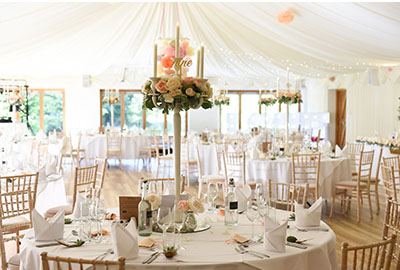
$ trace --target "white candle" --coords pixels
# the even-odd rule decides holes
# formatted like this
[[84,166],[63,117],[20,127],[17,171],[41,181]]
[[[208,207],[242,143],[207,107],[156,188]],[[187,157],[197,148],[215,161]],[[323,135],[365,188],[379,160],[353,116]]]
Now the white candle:
[[157,47],[157,43],[155,43],[154,46],[154,55],[153,70],[153,76],[156,77],[157,77],[157,50],[158,52]]
[[277,77],[277,91],[279,91],[279,83],[280,79],[281,78]]
[[175,48],[175,58],[179,58],[179,44],[180,28],[179,23],[177,23],[176,29],[176,33]]
[[204,77],[204,46],[202,43],[201,48],[201,54],[200,52],[201,60],[201,65],[200,74],[200,78],[203,79]]
[[261,100],[262,91],[261,87],[259,90],[259,96]]
[[198,49],[197,52],[197,66],[196,75],[197,79],[199,77],[200,67],[200,49]]

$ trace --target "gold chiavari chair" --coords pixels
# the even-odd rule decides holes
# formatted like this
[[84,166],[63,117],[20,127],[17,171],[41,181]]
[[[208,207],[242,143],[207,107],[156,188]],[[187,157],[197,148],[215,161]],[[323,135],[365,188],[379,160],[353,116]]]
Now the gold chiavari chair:
[[218,175],[220,174],[214,175],[203,175],[202,170],[202,165],[199,150],[197,145],[196,147],[196,153],[198,166],[199,172],[198,171],[199,176],[198,179],[199,183],[198,192],[198,198],[201,198],[203,183],[207,183],[206,184],[210,183],[221,184],[224,191],[227,181],[227,180],[224,175]]
[[[382,155],[383,151],[383,147],[380,147],[378,151],[378,158],[376,170],[376,173],[374,177],[371,176],[370,179],[370,185],[374,187],[374,189],[370,189],[371,194],[374,194],[375,196],[376,205],[377,209],[377,213],[379,213],[380,209],[379,196],[379,187],[378,189],[379,181],[379,175],[381,164]],[[361,179],[361,181],[365,182],[367,180],[365,179]]]
[[[28,229],[32,227],[32,217],[31,215],[33,208],[32,192],[29,186],[27,189],[18,190],[10,192],[4,193],[0,193],[0,201],[1,205],[0,212],[0,228],[3,235],[8,234],[15,234],[15,238],[3,239],[3,241],[8,241],[15,240],[17,248],[17,253],[19,253],[19,247],[20,231]],[[28,214],[29,219],[25,218]],[[2,264],[5,262],[2,258]]]
[[395,181],[394,173],[394,169],[393,167],[389,167],[382,164],[381,167],[382,178],[383,184],[383,188],[385,192],[387,200],[389,198],[393,198],[396,202],[397,200],[397,187]]
[[364,149],[364,144],[360,143],[347,143],[348,151],[351,161],[352,175],[355,176],[357,175],[358,171],[357,172],[361,153]]
[[109,161],[110,158],[115,158],[119,160],[119,164],[120,170],[122,167],[122,136],[123,135],[118,132],[109,132],[106,133],[106,137],[107,153],[106,157]]
[[224,143],[218,143],[214,142],[213,145],[216,157],[217,162],[217,166],[218,174],[222,175],[224,174],[223,163],[223,154],[224,150],[226,151]]
[[[345,202],[345,209],[350,206],[351,200],[353,196],[357,198],[357,216],[358,222],[360,222],[361,206],[361,201],[363,196],[367,196],[369,205],[371,219],[373,218],[370,191],[370,182],[371,172],[374,154],[374,150],[370,151],[362,151],[360,155],[360,159],[358,167],[357,177],[356,181],[341,181],[336,183],[332,199],[331,211],[330,215],[332,218],[336,195],[342,195]],[[350,191],[350,194],[346,193]],[[360,180],[363,179],[363,181]]]
[[187,180],[188,178],[187,185],[189,188],[190,184],[190,174],[197,173],[199,172],[198,162],[196,159],[192,158],[192,153],[191,148],[192,146],[189,140],[185,139],[183,139],[181,145],[181,171],[186,177]]
[[[393,234],[400,236],[400,202],[397,201],[389,197],[386,202],[386,206],[385,215],[383,222],[382,240],[386,240],[390,239]],[[392,255],[392,259],[394,260],[396,265],[395,269],[400,269],[400,239],[399,236],[394,247],[394,251]]]
[[[341,270],[355,269],[382,270],[389,270],[391,263],[391,259],[396,241],[396,235],[392,235],[390,239],[374,243],[363,245],[355,246],[351,246],[346,242],[342,243],[341,254],[342,252],[341,261]],[[348,263],[349,258],[353,265],[349,265]],[[351,257],[351,252],[353,254]]]
[[97,158],[95,158],[95,164],[99,165],[98,166],[96,173],[96,180],[95,187],[101,189],[103,188],[106,171],[106,169],[107,159]]
[[72,159],[73,161],[75,158],[76,162],[76,166],[79,167],[82,160],[86,160],[85,155],[85,149],[84,149],[81,147],[82,135],[83,134],[79,133],[76,148],[74,147],[71,134],[69,135],[70,153],[69,155]]
[[244,182],[242,183],[245,185],[247,184],[246,179],[246,174],[245,167],[246,165],[245,152],[225,152],[224,150],[223,154],[224,174],[226,179],[234,178],[235,179],[239,179]]
[[309,183],[309,192],[313,194],[314,201],[319,198],[319,184],[320,162],[321,156],[320,152],[315,154],[292,154],[292,184],[305,183]]
[[399,183],[400,181],[400,158],[398,154],[397,156],[389,157],[382,157],[383,165],[389,167],[393,167],[393,171],[396,182]]
[[[148,136],[148,140],[149,140],[148,144],[144,146],[139,149],[138,159],[143,159],[143,164],[150,164],[151,160],[152,157],[156,157],[156,152],[157,150],[155,145],[154,144],[154,137],[156,136],[149,137],[151,136]],[[144,162],[146,159],[146,163]]]
[[[125,258],[121,257],[116,261],[102,260],[95,260],[81,259],[66,257],[56,257],[48,256],[48,252],[42,252],[41,254],[42,264],[43,270],[47,270],[54,269],[49,267],[49,262],[53,262],[56,266],[55,270],[64,270],[62,269],[69,270],[74,269],[80,267],[79,269],[87,269],[91,264],[92,268],[90,269],[101,269],[110,270],[112,269],[125,270]],[[68,267],[63,268],[63,265]]]
[[274,198],[277,208],[289,211],[295,211],[295,201],[300,204],[302,204],[305,208],[307,203],[308,188],[309,184],[308,183],[300,184],[294,184],[277,182],[273,182],[270,178],[268,181],[268,190],[269,198]]
[[92,166],[82,167],[75,167],[75,176],[73,188],[73,195],[67,197],[67,205],[61,206],[53,207],[49,209],[45,212],[45,217],[48,218],[53,217],[60,209],[64,209],[66,215],[72,214],[74,209],[75,204],[77,195],[78,192],[83,193],[87,187],[96,188],[100,189],[102,187],[95,184],[99,182],[96,179],[97,176],[98,164]]
[[[164,170],[164,175],[165,173],[165,169],[168,168],[172,168],[173,166],[173,155],[171,152],[171,143],[169,137],[169,136],[164,134],[161,139],[161,141],[162,145],[160,149],[160,143],[157,137],[155,135],[154,138],[154,142],[156,149],[156,177],[159,177],[159,169],[162,163]],[[162,151],[161,153],[159,152]]]
[[38,172],[34,174],[27,174],[11,176],[4,176],[0,177],[1,189],[1,193],[6,193],[13,192],[21,190],[25,190],[29,187],[31,191],[32,200],[33,208],[35,207],[37,193],[38,179],[39,174]]

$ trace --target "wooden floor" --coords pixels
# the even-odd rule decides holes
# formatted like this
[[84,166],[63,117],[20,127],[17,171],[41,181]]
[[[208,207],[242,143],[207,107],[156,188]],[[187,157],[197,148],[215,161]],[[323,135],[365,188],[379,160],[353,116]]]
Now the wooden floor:
[[[382,229],[382,225],[385,209],[385,197],[381,190],[380,195],[381,210],[378,216],[376,213],[375,200],[372,201],[373,205],[374,215],[371,221],[367,202],[362,205],[361,222],[357,222],[355,201],[354,200],[349,214],[345,216],[341,213],[339,199],[335,206],[335,212],[333,218],[329,218],[329,212],[324,203],[323,216],[323,220],[335,231],[337,239],[336,246],[338,263],[340,259],[340,251],[341,243],[345,241],[351,244],[363,244],[380,240]],[[141,177],[148,177],[152,176],[151,171],[156,171],[149,169],[143,168],[141,160],[138,165],[136,161],[124,162],[122,171],[119,169],[118,160],[115,164],[113,160],[109,162],[110,166],[106,171],[104,190],[102,193],[105,197],[107,207],[111,208],[118,207],[118,195],[138,195],[138,182]],[[71,196],[72,190],[72,173],[68,166],[65,171],[65,181],[67,193]],[[185,191],[195,196],[197,195],[197,185],[195,177],[192,177],[190,187]],[[328,207],[331,207],[329,202]]]

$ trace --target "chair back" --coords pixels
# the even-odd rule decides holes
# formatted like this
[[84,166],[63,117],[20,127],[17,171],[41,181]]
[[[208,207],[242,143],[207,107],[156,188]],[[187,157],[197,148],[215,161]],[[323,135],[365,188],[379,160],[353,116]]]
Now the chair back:
[[0,201],[1,205],[0,210],[0,228],[3,229],[3,222],[8,219],[13,218],[20,216],[29,215],[31,224],[32,226],[32,212],[33,208],[32,193],[30,188],[4,193],[0,193]]
[[350,156],[352,171],[352,173],[357,173],[359,162],[361,152],[364,150],[364,144],[362,143],[347,143],[348,151],[348,152]]
[[96,182],[95,187],[100,189],[103,188],[105,175],[107,166],[107,159],[97,158],[95,158],[95,164],[99,165],[98,166],[96,174]]
[[383,148],[382,146],[378,148],[380,149],[374,151],[378,151],[378,158],[376,166],[376,171],[375,180],[378,181],[379,179],[379,175],[381,164],[382,156],[383,152]]
[[37,192],[38,178],[39,173],[38,172],[34,174],[30,174],[11,176],[6,176],[0,177],[1,189],[1,193],[7,193],[25,190],[30,189],[31,193],[32,201],[32,205],[34,209],[35,205]]
[[342,247],[341,250],[342,254],[341,259],[341,270],[348,270],[348,259],[353,264],[352,267],[353,270],[359,269],[361,270],[365,269],[372,270],[389,270],[391,263],[391,259],[396,241],[396,236],[394,233],[388,240],[384,240],[379,242],[369,244],[356,246],[351,246],[351,248],[347,242],[342,243]]
[[295,201],[298,203],[303,205],[303,207],[306,207],[308,191],[308,183],[302,184],[294,184],[277,182],[273,182],[270,178],[268,181],[268,190],[269,198],[273,198],[276,204],[277,208],[289,211],[295,211]]
[[224,149],[226,152],[225,146],[226,145],[222,143],[218,143],[214,142],[213,145],[216,156],[217,164],[218,174],[220,174],[223,170],[223,155]]
[[[169,136],[164,134],[159,139],[158,136],[153,136],[154,144],[156,151],[156,157],[159,158],[160,156],[164,156],[172,154],[172,150],[171,145],[172,147],[172,141],[171,141]],[[161,148],[160,146],[161,143]]]
[[73,208],[74,208],[76,200],[77,194],[77,192],[82,193],[84,192],[87,187],[95,188],[96,186],[96,178],[97,174],[98,164],[94,164],[96,165],[85,167],[76,167],[75,170],[74,188],[73,195]]
[[[43,270],[50,270],[49,262],[55,262],[51,264],[57,267],[50,269],[59,270],[68,269],[68,270],[77,268],[82,269],[87,269],[90,265],[94,269],[98,269],[113,270],[111,269],[125,270],[125,258],[121,257],[116,261],[102,260],[95,260],[81,259],[66,257],[55,257],[47,256],[48,252],[42,252],[41,254],[42,264]],[[62,266],[67,266],[63,269]]]
[[106,135],[107,153],[108,153],[111,151],[121,151],[122,141],[122,134],[121,134],[118,132],[107,132]]
[[200,155],[198,147],[198,145],[196,145],[195,148],[197,161],[198,169],[198,173],[199,179],[202,179],[203,176],[202,171],[202,167]]
[[381,167],[382,176],[383,186],[386,196],[386,198],[393,198],[396,202],[397,200],[397,192],[394,174],[394,170],[393,167],[389,167],[382,164]]
[[[400,202],[397,201],[389,197],[387,200],[386,204],[385,217],[384,215],[383,225],[382,240],[386,240],[390,239],[393,234],[400,236]],[[395,261],[396,269],[400,269],[400,238],[397,238],[393,253],[391,258]]]
[[229,178],[237,178],[242,179],[244,184],[247,184],[246,179],[246,174],[245,167],[246,163],[245,156],[245,152],[225,152],[224,150],[223,155],[224,170],[225,176],[227,182]]
[[395,179],[400,179],[400,158],[397,154],[397,156],[389,157],[383,157],[382,159],[384,167],[385,166],[389,167],[393,167],[393,170]]
[[319,178],[321,153],[314,153],[312,154],[292,154],[292,183],[294,184],[303,183],[307,183],[315,185],[315,199],[319,199]]
[[361,181],[366,182],[369,190],[370,186],[371,174],[373,161],[374,159],[374,152],[373,150],[371,151],[362,151],[360,155],[360,158],[358,166],[357,175],[357,188],[360,189],[360,185]]

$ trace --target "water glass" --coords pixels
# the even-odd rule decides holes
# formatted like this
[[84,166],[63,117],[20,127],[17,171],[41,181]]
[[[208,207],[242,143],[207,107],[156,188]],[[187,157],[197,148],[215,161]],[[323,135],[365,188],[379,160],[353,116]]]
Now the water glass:
[[209,210],[211,212],[215,212],[216,208],[215,199],[217,198],[218,194],[218,185],[215,183],[208,183],[208,190],[207,194],[210,201],[211,199],[211,204]]
[[255,239],[254,238],[254,221],[258,218],[259,214],[258,208],[257,205],[254,204],[252,200],[248,201],[246,212],[246,215],[248,219],[251,223],[252,227],[251,236],[251,240]]
[[103,234],[104,222],[106,215],[106,208],[104,199],[97,199],[96,202],[96,208],[95,206],[96,212],[96,216],[97,226],[97,233],[98,231],[97,237],[97,241],[99,242],[103,242]]
[[183,228],[185,220],[185,212],[178,209],[178,208],[175,204],[174,209],[174,214],[175,218],[174,220],[174,224],[178,232],[178,241],[177,245],[178,249],[184,250],[185,249],[182,244],[181,239],[181,229]]

